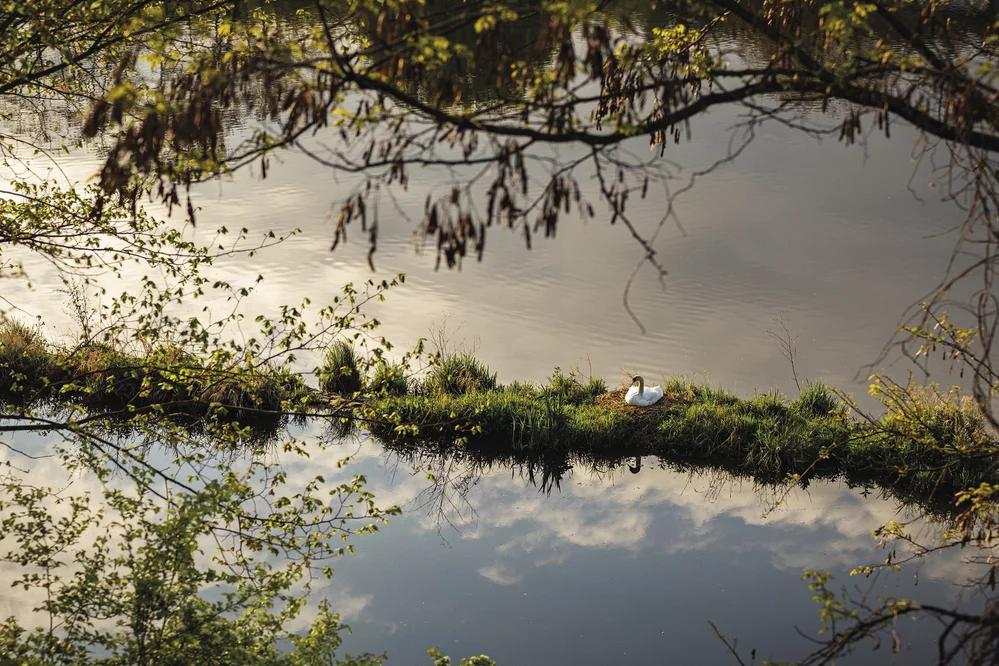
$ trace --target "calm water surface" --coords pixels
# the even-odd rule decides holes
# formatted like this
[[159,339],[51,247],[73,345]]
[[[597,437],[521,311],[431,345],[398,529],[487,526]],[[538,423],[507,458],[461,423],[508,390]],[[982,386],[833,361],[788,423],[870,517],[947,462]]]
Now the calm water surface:
[[[502,380],[544,380],[555,366],[580,368],[614,383],[636,371],[651,379],[678,373],[698,374],[742,394],[773,387],[795,394],[789,366],[769,333],[782,317],[797,342],[797,375],[864,394],[865,364],[876,360],[906,310],[940,281],[955,237],[944,233],[962,219],[954,206],[937,201],[924,173],[913,181],[925,203],[908,192],[914,136],[898,128],[890,141],[873,136],[866,147],[816,141],[778,125],[764,125],[741,157],[704,177],[677,202],[682,229],[667,221],[655,245],[669,274],[662,285],[648,265],[637,273],[629,304],[647,331],[643,334],[621,303],[625,287],[643,252],[621,225],[565,219],[555,240],[538,239],[529,253],[518,234],[491,230],[483,263],[467,262],[462,271],[433,271],[434,256],[414,253],[409,220],[385,206],[374,275],[365,266],[366,243],[356,228],[347,246],[331,253],[332,226],[324,215],[353,185],[296,152],[286,152],[265,181],[248,172],[196,188],[203,239],[217,226],[304,233],[255,257],[219,263],[218,272],[234,282],[265,278],[246,310],[274,310],[282,303],[328,302],[346,282],[408,273],[408,280],[377,311],[388,337],[405,348],[445,319],[456,344],[472,345]],[[815,485],[766,517],[768,493],[709,475],[689,476],[648,464],[639,472],[574,470],[548,495],[513,470],[497,469],[480,476],[443,516],[427,504],[428,482],[402,462],[362,441],[354,471],[365,471],[381,504],[400,502],[408,511],[375,536],[358,540],[358,555],[339,562],[335,582],[320,590],[355,628],[348,649],[390,652],[391,663],[420,663],[423,650],[437,644],[456,656],[485,652],[505,664],[732,663],[707,621],[762,658],[796,659],[811,647],[793,628],[812,634],[818,627],[818,614],[800,575],[806,569],[831,570],[843,584],[945,605],[956,601],[965,572],[956,559],[942,558],[876,581],[848,579],[851,567],[884,559],[868,532],[897,514],[897,506],[834,484]],[[719,110],[694,122],[691,141],[669,147],[677,189],[694,173],[726,155],[738,114]],[[7,296],[60,331],[70,332],[56,274],[46,264],[29,264],[35,290],[16,287]],[[412,173],[408,192],[397,192],[402,210],[417,221],[428,191],[445,194],[450,175],[428,170]],[[652,191],[629,210],[644,232],[651,235],[665,208],[665,194]],[[85,180],[98,162],[93,154],[77,153],[62,163],[71,179]],[[903,663],[914,663],[933,638],[904,630]],[[886,654],[861,652],[855,663],[886,663]],[[22,602],[4,590],[2,613],[17,611]],[[883,368],[900,378],[910,369],[900,365]]]
[[[463,498],[453,491],[440,503],[421,475],[410,475],[405,464],[362,445],[360,464],[379,498],[402,502],[406,512],[376,536],[357,541],[358,553],[337,563],[334,583],[318,591],[343,611],[354,632],[344,646],[349,650],[387,650],[395,663],[418,663],[422,650],[437,644],[453,656],[484,652],[504,664],[606,664],[626,661],[661,664],[734,663],[709,627],[710,620],[726,635],[737,637],[746,655],[755,647],[759,658],[790,660],[802,658],[813,646],[795,630],[817,638],[818,613],[800,573],[810,569],[834,572],[833,589],[847,588],[855,599],[863,594],[908,597],[951,606],[976,601],[954,584],[969,574],[956,553],[875,580],[848,576],[855,564],[885,559],[868,532],[889,519],[915,518],[915,513],[833,483],[794,492],[773,512],[774,492],[714,474],[685,474],[661,468],[647,459],[641,471],[576,469],[564,477],[559,488],[547,496],[515,471],[500,468],[479,476]],[[919,664],[936,637],[907,621],[898,624],[904,647],[899,663]],[[867,645],[849,663],[886,663],[883,652],[871,653]],[[458,462],[449,475],[455,481],[465,478]],[[921,535],[934,534],[933,525],[912,528]]]
[[[620,663],[626,659],[655,664],[734,663],[708,623],[738,640],[745,657],[755,647],[759,658],[790,660],[803,658],[813,647],[804,636],[818,637],[819,617],[801,574],[807,570],[829,571],[836,577],[830,589],[848,591],[852,598],[886,596],[916,598],[923,603],[972,609],[981,604],[981,596],[960,586],[973,573],[954,551],[876,578],[849,577],[854,565],[884,561],[885,551],[877,549],[869,530],[892,519],[914,521],[910,529],[917,537],[932,540],[941,528],[911,508],[833,483],[821,483],[785,495],[713,472],[683,473],[664,468],[648,457],[635,475],[625,465],[612,469],[575,468],[566,473],[551,493],[540,491],[523,470],[498,467],[485,471],[459,459],[430,461],[440,482],[433,484],[407,462],[367,441],[357,441],[302,459],[284,460],[289,490],[320,474],[333,483],[363,472],[380,505],[399,504],[405,512],[374,535],[353,538],[357,554],[336,560],[334,579],[314,581],[314,598],[327,598],[353,630],[343,646],[349,653],[387,651],[393,664],[424,663],[423,652],[435,644],[451,655],[488,654],[501,664],[552,665]],[[69,475],[52,458],[32,463],[32,482],[65,485],[67,492],[100,491],[94,479]],[[920,664],[938,635],[907,620],[895,626],[903,641],[898,663]],[[30,625],[30,608],[42,600],[35,594],[0,585],[0,611]],[[871,652],[869,644],[845,663],[886,664],[885,651]],[[36,438],[19,436],[12,443],[25,449],[45,444]],[[351,454],[357,459],[347,469],[337,469],[336,460]],[[18,568],[2,564],[0,578],[13,579]],[[311,620],[309,610],[298,621],[303,630]]]
[[[202,185],[196,193],[202,222],[195,234],[207,241],[217,226],[248,227],[257,238],[268,230],[304,233],[253,258],[219,262],[218,273],[234,282],[265,278],[245,309],[275,311],[281,303],[298,304],[305,296],[317,303],[329,302],[345,282],[387,278],[406,271],[408,279],[377,312],[390,339],[406,347],[444,321],[456,345],[468,345],[504,379],[544,380],[555,367],[579,367],[614,384],[636,370],[651,379],[678,373],[705,375],[727,388],[744,393],[775,387],[795,393],[789,366],[771,335],[782,317],[796,341],[798,375],[864,393],[867,369],[894,334],[904,313],[940,282],[956,237],[949,230],[962,219],[954,205],[935,201],[924,174],[915,178],[922,202],[905,189],[915,168],[909,157],[914,138],[898,130],[890,141],[872,136],[869,148],[816,141],[776,125],[766,125],[740,157],[703,178],[676,202],[683,230],[667,221],[655,245],[669,274],[662,285],[648,264],[638,271],[628,301],[647,333],[629,317],[622,301],[631,271],[641,262],[642,251],[623,226],[565,218],[555,239],[536,238],[531,252],[517,233],[491,229],[483,262],[467,261],[461,271],[434,270],[434,254],[414,252],[411,223],[385,205],[374,274],[366,266],[367,243],[357,227],[346,245],[331,253],[332,227],[325,213],[353,185],[299,153],[287,152],[265,181],[246,170],[228,181]],[[666,157],[681,164],[674,189],[686,183],[690,173],[726,155],[735,115],[718,112],[694,123],[692,142],[670,147]],[[71,321],[51,294],[61,287],[57,274],[45,263],[30,265],[35,292],[17,286],[11,295],[60,330],[71,331]],[[443,195],[449,190],[446,174],[414,171],[408,192],[397,192],[402,209],[417,221],[428,191]],[[665,209],[665,195],[650,190],[649,198],[632,203],[630,211],[643,233],[652,234]],[[93,172],[97,161],[79,154],[64,169],[81,180]]]

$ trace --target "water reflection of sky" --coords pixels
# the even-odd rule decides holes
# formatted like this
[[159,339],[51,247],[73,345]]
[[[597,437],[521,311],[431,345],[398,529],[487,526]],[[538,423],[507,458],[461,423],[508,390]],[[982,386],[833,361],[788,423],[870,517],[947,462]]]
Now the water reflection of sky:
[[[506,664],[615,663],[626,658],[652,663],[727,663],[723,646],[710,632],[708,620],[763,658],[800,659],[810,647],[794,628],[813,636],[819,625],[816,608],[800,576],[807,569],[833,572],[838,583],[874,594],[917,597],[921,602],[949,606],[960,599],[959,584],[970,574],[955,551],[873,581],[846,575],[853,566],[881,561],[885,552],[876,550],[869,531],[890,519],[911,519],[913,512],[836,484],[818,484],[791,492],[775,510],[773,491],[711,473],[683,474],[661,468],[648,457],[638,475],[622,466],[612,470],[572,469],[549,495],[541,492],[519,471],[499,466],[481,475],[459,465],[435,464],[438,478],[469,482],[464,497],[450,491],[441,503],[432,502],[434,486],[423,473],[369,442],[353,442],[314,452],[308,460],[269,455],[287,470],[289,491],[321,474],[332,482],[363,472],[380,505],[400,504],[406,512],[374,535],[354,538],[357,554],[336,560],[333,582],[315,582],[314,598],[326,597],[354,628],[344,647],[350,651],[388,651],[393,663],[419,663],[424,649],[435,644],[454,654],[486,653]],[[62,471],[55,458],[27,461],[5,450],[0,457],[30,471],[31,482],[52,484],[76,493],[99,488],[91,477]],[[5,564],[0,572],[0,611],[31,625],[29,608],[41,599],[8,586],[20,570]],[[908,630],[908,621],[899,626],[910,657],[934,637]],[[4,440],[24,450],[39,452],[55,443],[31,435]],[[884,663],[864,651],[855,663]],[[336,460],[351,454],[356,460],[338,471]],[[925,524],[915,531],[932,538],[933,526]]]
[[[957,583],[969,574],[954,553],[876,580],[847,577],[853,565],[882,561],[885,552],[875,549],[870,530],[890,519],[912,517],[891,502],[867,497],[838,484],[817,484],[791,493],[780,507],[764,516],[773,499],[771,492],[709,474],[684,475],[647,464],[634,476],[624,467],[608,472],[574,470],[548,497],[510,469],[496,469],[474,483],[460,506],[464,520],[452,512],[453,526],[442,524],[434,508],[422,505],[427,481],[420,475],[411,475],[391,456],[362,448],[354,471],[364,470],[379,500],[401,502],[407,513],[375,536],[358,541],[358,554],[337,563],[334,583],[316,591],[341,605],[355,632],[346,645],[351,650],[387,651],[402,663],[412,663],[425,647],[437,644],[454,655],[484,652],[506,664],[616,663],[626,658],[643,663],[726,663],[724,648],[709,630],[709,619],[746,649],[757,648],[759,658],[797,659],[811,647],[794,629],[813,635],[819,626],[817,610],[800,576],[807,569],[834,572],[838,586],[882,595],[914,596],[923,602],[952,603],[960,597]],[[911,659],[932,638],[908,630],[908,621],[899,625]],[[867,663],[865,650],[857,655],[856,663]],[[915,528],[928,536],[933,528]]]

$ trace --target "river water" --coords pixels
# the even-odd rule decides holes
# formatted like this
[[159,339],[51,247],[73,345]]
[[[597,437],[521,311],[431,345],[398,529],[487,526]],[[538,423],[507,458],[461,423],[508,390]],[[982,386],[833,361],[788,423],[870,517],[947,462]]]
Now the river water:
[[[377,310],[385,335],[403,349],[444,323],[456,346],[469,346],[505,380],[544,380],[556,365],[605,378],[611,386],[637,371],[651,381],[677,373],[698,375],[743,395],[775,387],[794,396],[792,371],[771,334],[784,322],[796,342],[795,373],[856,393],[863,403],[867,374],[906,312],[943,278],[961,211],[940,198],[911,158],[917,136],[898,126],[889,141],[875,132],[858,146],[814,139],[777,123],[762,124],[740,157],[704,176],[676,202],[680,224],[666,222],[654,245],[668,274],[662,284],[648,265],[639,270],[628,295],[634,321],[623,303],[625,287],[644,253],[622,225],[566,218],[554,239],[537,238],[528,252],[519,234],[492,229],[482,263],[467,259],[461,271],[434,270],[434,254],[414,252],[410,221],[386,208],[373,273],[366,266],[367,246],[358,230],[334,253],[328,213],[353,183],[294,150],[283,152],[265,180],[249,170],[194,189],[203,239],[220,225],[281,233],[300,227],[304,233],[253,258],[221,262],[217,270],[234,284],[265,277],[245,309],[272,310],[282,303],[327,302],[348,282],[407,273],[408,279]],[[801,572],[826,569],[853,588],[953,605],[966,572],[955,556],[874,580],[848,578],[850,568],[884,559],[869,533],[885,521],[907,513],[891,502],[831,483],[796,491],[771,514],[769,492],[715,475],[663,470],[649,460],[641,471],[574,469],[548,494],[513,469],[497,469],[467,477],[468,493],[446,492],[450,510],[437,512],[427,480],[392,455],[365,441],[342,445],[360,459],[350,470],[365,472],[381,505],[398,502],[406,512],[376,535],[358,540],[358,554],[338,562],[335,581],[315,593],[329,598],[354,628],[347,650],[388,651],[393,664],[421,663],[423,650],[436,644],[456,656],[485,652],[503,664],[734,663],[707,622],[764,658],[796,660],[811,648],[795,627],[812,636],[820,624]],[[737,110],[720,110],[694,120],[690,140],[668,148],[677,190],[696,172],[723,158],[744,135]],[[49,265],[28,263],[33,289],[13,285],[5,295],[65,335],[73,325],[62,308],[59,277]],[[446,193],[449,175],[428,169],[412,173],[408,191],[397,191],[400,207],[418,221],[427,192]],[[665,194],[653,190],[629,209],[641,233],[652,234],[665,208]],[[60,161],[71,180],[83,181],[99,163],[96,153],[82,150]],[[915,663],[933,638],[904,628],[903,663]],[[903,379],[910,367],[880,363],[876,367]],[[884,663],[886,654],[855,654],[855,663]],[[2,613],[17,611],[17,597],[4,595]]]

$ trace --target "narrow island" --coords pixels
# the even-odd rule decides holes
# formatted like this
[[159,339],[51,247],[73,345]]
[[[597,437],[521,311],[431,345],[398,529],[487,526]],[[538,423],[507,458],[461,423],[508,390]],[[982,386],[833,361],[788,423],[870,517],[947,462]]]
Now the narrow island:
[[715,467],[762,483],[807,482],[813,479],[842,479],[852,485],[878,485],[911,502],[952,504],[955,493],[984,484],[999,484],[999,445],[971,399],[932,387],[898,385],[877,381],[871,387],[885,407],[876,418],[860,416],[838,392],[820,383],[807,383],[793,400],[773,391],[744,397],[677,375],[662,382],[663,398],[649,407],[626,405],[624,388],[609,389],[603,380],[555,370],[546,383],[497,383],[497,375],[468,352],[440,354],[416,377],[401,365],[363,360],[346,341],[337,341],[327,351],[314,386],[289,369],[201,358],[178,349],[158,347],[137,355],[101,343],[65,348],[50,344],[28,326],[9,321],[0,327],[0,403],[22,410],[64,409],[67,402],[80,408],[76,421],[172,419],[210,442],[217,429],[246,428],[246,442],[262,444],[293,420],[324,419],[336,435],[365,434],[387,449],[407,454],[457,451],[480,459],[566,468],[568,461],[617,464],[650,455],[679,468]]

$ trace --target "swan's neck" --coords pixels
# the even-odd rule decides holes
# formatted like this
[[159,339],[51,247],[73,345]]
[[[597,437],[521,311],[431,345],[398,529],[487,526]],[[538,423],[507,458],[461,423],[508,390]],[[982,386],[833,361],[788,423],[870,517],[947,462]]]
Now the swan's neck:
[[639,390],[638,394],[639,396],[643,396],[644,392],[644,380],[643,378],[639,378]]

